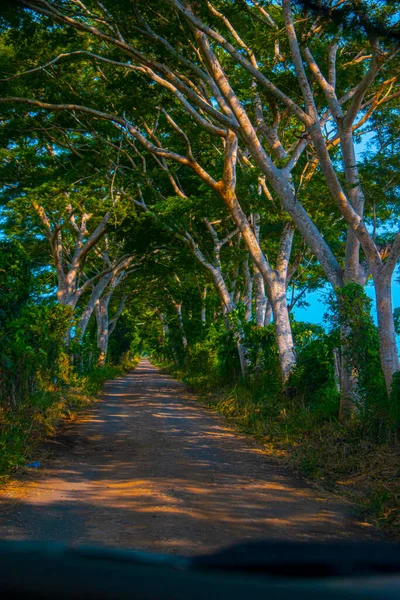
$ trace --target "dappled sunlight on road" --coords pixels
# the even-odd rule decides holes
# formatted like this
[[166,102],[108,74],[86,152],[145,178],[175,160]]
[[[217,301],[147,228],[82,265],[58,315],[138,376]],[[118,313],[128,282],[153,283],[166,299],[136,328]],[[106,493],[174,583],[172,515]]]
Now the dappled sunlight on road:
[[3,496],[2,524],[0,528],[0,537],[10,539],[42,539],[78,543],[99,543],[111,546],[128,546],[140,549],[186,553],[208,551],[241,540],[272,538],[308,540],[353,539],[361,536],[365,530],[353,523],[345,505],[320,495],[286,472],[280,464],[266,455],[263,449],[234,432],[222,418],[191,399],[181,384],[160,373],[144,360],[132,374],[106,384],[103,396],[88,416],[62,443],[51,447],[51,456],[45,463],[45,470],[23,486],[10,486]]

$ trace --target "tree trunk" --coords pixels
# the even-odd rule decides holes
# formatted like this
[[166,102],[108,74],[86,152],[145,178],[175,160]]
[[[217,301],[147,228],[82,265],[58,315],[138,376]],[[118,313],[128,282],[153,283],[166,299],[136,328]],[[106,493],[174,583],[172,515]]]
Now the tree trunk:
[[58,303],[64,306],[70,307],[74,310],[76,306],[78,299],[78,294],[73,292],[69,291],[65,285],[59,285],[57,292],[57,299]]
[[247,323],[252,319],[252,307],[253,285],[253,279],[250,272],[249,265],[249,257],[248,255],[243,265],[245,284],[245,288],[243,302],[246,308],[245,319]]
[[174,307],[177,315],[178,325],[180,332],[183,346],[185,354],[185,356],[187,352],[188,342],[183,322],[182,313],[182,304],[180,303],[174,303]]
[[247,349],[244,342],[244,336],[238,331],[235,336],[236,337],[236,341],[239,358],[242,377],[245,379],[248,373],[249,362]]
[[267,301],[264,314],[264,326],[270,325],[273,314],[271,303]]
[[[263,276],[256,263],[253,261],[252,265],[253,269],[254,291],[256,325],[264,328],[268,301],[265,290],[265,284]],[[250,219],[252,228],[255,236],[258,243],[260,243],[260,215],[256,213],[252,213]]]
[[265,323],[265,319],[268,301],[265,291],[264,279],[263,279],[262,275],[256,266],[253,266],[254,272],[255,303],[255,307],[256,325],[260,327],[264,327]]
[[285,282],[276,282],[270,286],[270,300],[274,317],[274,322],[277,342],[280,360],[281,371],[283,386],[285,386],[296,363],[296,356],[290,322],[286,296],[286,286]]
[[97,302],[100,297],[103,293],[112,278],[112,273],[109,273],[100,279],[100,280],[94,288],[92,292],[91,296],[82,314],[77,327],[80,333],[80,339],[82,341],[91,316],[95,308]]
[[157,308],[156,307],[155,311],[160,321],[162,327],[163,333],[163,342],[166,342],[168,338],[169,334],[169,328],[166,316],[166,314],[162,312]]
[[99,349],[99,353],[98,364],[99,367],[104,367],[106,360],[108,348],[109,332],[108,305],[109,298],[106,297],[99,300],[96,304],[95,308],[95,312],[97,323],[97,345]]
[[379,337],[380,345],[380,358],[388,395],[391,391],[392,381],[394,373],[400,370],[399,360],[393,316],[391,281],[391,275],[384,273],[381,275],[376,275],[374,278],[377,312]]
[[358,376],[356,370],[351,364],[351,358],[347,340],[350,334],[350,329],[348,326],[342,325],[340,330],[341,344],[341,348],[339,370],[340,394],[339,415],[339,420],[342,422],[346,422],[352,418],[356,411],[357,404],[356,403],[357,398]]
[[203,290],[203,292],[201,296],[202,301],[201,312],[201,320],[204,326],[205,324],[206,326],[206,320],[207,322],[206,315],[206,305],[207,291],[207,287],[205,286]]

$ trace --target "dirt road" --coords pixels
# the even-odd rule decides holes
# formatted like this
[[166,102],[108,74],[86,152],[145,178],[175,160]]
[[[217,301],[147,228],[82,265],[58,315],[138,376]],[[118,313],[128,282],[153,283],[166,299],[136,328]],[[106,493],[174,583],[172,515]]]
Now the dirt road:
[[0,538],[56,541],[129,547],[160,552],[190,554],[213,550],[237,541],[265,538],[308,540],[374,539],[377,534],[371,527],[354,522],[347,504],[324,496],[292,475],[254,443],[236,433],[224,419],[187,396],[184,386],[159,371],[144,359],[134,372],[106,384],[101,398],[86,418],[55,444],[40,468],[18,485],[7,488],[1,497]]

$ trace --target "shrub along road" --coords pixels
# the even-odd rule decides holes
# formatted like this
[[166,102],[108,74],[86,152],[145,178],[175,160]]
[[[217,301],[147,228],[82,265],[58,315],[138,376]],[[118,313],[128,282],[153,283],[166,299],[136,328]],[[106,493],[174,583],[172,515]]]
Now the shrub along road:
[[279,462],[265,454],[262,448],[234,431],[223,418],[191,399],[182,384],[163,374],[144,359],[133,372],[106,384],[101,398],[84,420],[46,448],[41,468],[13,485],[7,486],[2,495],[0,538],[9,539],[60,541],[70,544],[97,544],[128,547],[159,552],[190,554],[214,550],[238,541],[265,538],[308,540],[372,540],[380,537],[374,529],[353,520],[350,506],[309,487],[290,473]]

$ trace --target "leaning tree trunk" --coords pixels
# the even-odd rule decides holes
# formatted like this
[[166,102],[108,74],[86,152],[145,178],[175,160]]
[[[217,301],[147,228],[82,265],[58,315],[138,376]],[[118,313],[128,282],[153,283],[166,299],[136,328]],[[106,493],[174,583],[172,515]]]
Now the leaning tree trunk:
[[77,327],[79,331],[80,339],[82,341],[84,337],[90,318],[95,308],[96,304],[111,280],[112,278],[112,273],[108,273],[107,275],[103,276],[94,288],[87,304],[83,311]]

